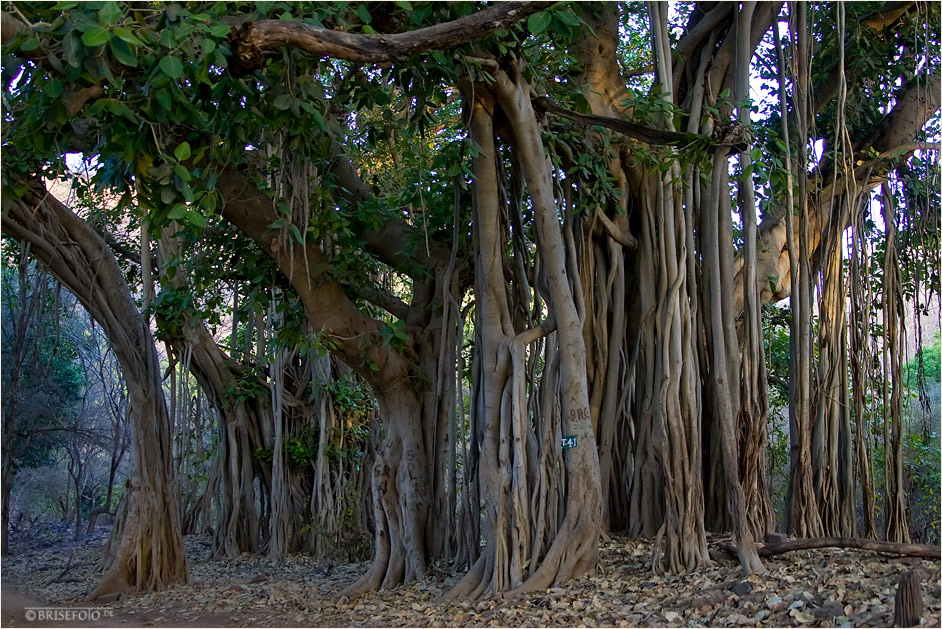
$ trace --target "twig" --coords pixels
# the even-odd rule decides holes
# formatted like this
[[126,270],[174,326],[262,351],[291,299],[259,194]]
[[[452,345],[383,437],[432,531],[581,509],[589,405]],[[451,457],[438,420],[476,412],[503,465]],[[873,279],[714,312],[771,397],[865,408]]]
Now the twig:
[[71,578],[67,580],[63,578],[73,567],[72,565],[74,557],[74,553],[71,554],[65,567],[56,577],[49,582],[50,583],[77,582],[81,580],[79,579]]

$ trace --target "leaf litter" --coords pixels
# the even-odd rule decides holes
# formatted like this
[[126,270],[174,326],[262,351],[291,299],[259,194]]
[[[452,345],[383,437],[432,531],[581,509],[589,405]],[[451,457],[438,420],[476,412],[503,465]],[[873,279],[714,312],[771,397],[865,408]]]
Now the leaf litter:
[[[656,626],[679,627],[853,627],[892,626],[895,589],[902,573],[919,566],[926,576],[921,585],[924,604],[921,624],[940,627],[940,561],[892,557],[864,550],[830,549],[798,551],[764,559],[768,574],[744,577],[736,560],[716,549],[729,538],[712,538],[713,564],[688,575],[661,575],[650,572],[652,541],[615,537],[601,545],[598,570],[566,585],[515,598],[490,597],[475,601],[440,602],[440,598],[462,575],[435,569],[425,580],[387,591],[340,600],[340,591],[366,570],[368,563],[325,565],[304,554],[288,557],[279,565],[259,556],[244,554],[234,559],[211,559],[208,537],[186,536],[190,583],[147,594],[133,594],[106,606],[111,616],[94,626],[236,626],[283,627],[287,626],[412,627],[445,626],[496,627],[518,626],[613,627]],[[51,606],[80,606],[101,576],[97,569],[104,535],[82,542],[63,541],[47,547],[16,546],[2,561],[2,586]],[[21,621],[13,624],[4,609],[5,626],[31,626]],[[71,560],[68,572],[59,576]]]

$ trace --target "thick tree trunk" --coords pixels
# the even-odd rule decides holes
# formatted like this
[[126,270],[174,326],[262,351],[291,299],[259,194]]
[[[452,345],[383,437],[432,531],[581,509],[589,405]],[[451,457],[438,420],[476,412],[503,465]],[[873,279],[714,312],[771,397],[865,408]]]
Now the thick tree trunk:
[[471,411],[477,419],[477,430],[471,441],[479,446],[478,482],[485,507],[485,535],[487,546],[467,575],[447,596],[476,598],[481,595],[503,592],[524,582],[525,560],[530,549],[531,524],[528,503],[527,466],[531,465],[520,446],[525,442],[529,424],[521,413],[521,405],[526,405],[514,381],[524,376],[512,369],[508,349],[515,335],[509,299],[513,292],[506,289],[511,279],[505,277],[505,230],[498,191],[502,188],[497,171],[498,151],[494,136],[493,117],[496,105],[493,95],[474,89],[475,98],[468,105],[470,112],[470,137],[481,149],[472,164],[474,173],[473,200],[473,230],[475,257],[475,327],[477,334],[474,358],[479,376]]
[[[653,278],[655,297],[643,315],[650,336],[644,340],[644,352],[653,354],[647,373],[654,380],[647,383],[642,402],[642,418],[650,408],[654,457],[663,476],[664,520],[662,525],[665,541],[663,566],[674,572],[693,570],[710,561],[704,531],[700,416],[701,404],[695,334],[696,315],[690,303],[696,300],[692,261],[693,225],[681,207],[682,191],[675,181],[682,181],[679,165],[669,152],[659,157],[673,162],[667,172],[654,171],[645,174],[639,195],[642,215],[641,247],[639,251],[640,276]],[[667,30],[666,6],[650,2],[648,9],[656,46],[656,75],[662,86],[662,98],[673,98]],[[669,117],[661,122],[666,130],[674,131]]]
[[380,415],[385,423],[385,435],[372,468],[372,491],[375,532],[374,562],[363,576],[343,591],[342,596],[350,596],[361,592],[389,588],[423,578],[427,570],[426,540],[425,533],[430,501],[427,457],[425,448],[419,396],[406,378],[398,387],[386,386],[376,387]]
[[127,493],[128,511],[123,527],[116,526],[111,535],[120,538],[103,581],[89,597],[93,599],[119,595],[126,591],[151,590],[186,581],[186,565],[176,501],[171,485],[170,423],[162,392],[159,365],[152,337],[135,305],[122,273],[108,247],[92,228],[39,186],[33,182],[23,197],[5,189],[3,231],[24,243],[29,242],[34,253],[64,285],[68,287],[105,331],[125,376],[129,397],[129,418],[132,429],[132,469]]
[[[584,328],[592,424],[598,442],[604,530],[625,530],[629,525],[630,494],[623,478],[633,472],[625,463],[630,458],[631,438],[619,439],[619,433],[632,429],[629,408],[626,402],[634,380],[627,376],[634,338],[628,333],[637,329],[631,320],[629,287],[634,283],[627,278],[630,268],[628,258],[637,248],[637,240],[631,232],[628,187],[624,161],[618,152],[609,152],[604,158],[615,188],[627,192],[606,204],[600,204],[580,223],[581,227],[577,247],[581,255],[580,274],[586,310]],[[629,95],[621,78],[616,50],[619,34],[618,6],[613,3],[594,4],[582,14],[592,32],[584,28],[570,51],[584,70],[575,78],[594,115],[617,119]],[[612,140],[612,133],[587,129],[587,136],[601,147]],[[567,171],[571,164],[564,162]]]
[[[163,330],[163,336],[167,339],[168,351],[179,359],[188,354],[189,369],[217,412],[219,444],[216,463],[220,494],[216,514],[213,555],[233,558],[244,552],[258,552],[262,542],[254,481],[258,476],[264,486],[271,481],[259,472],[253,454],[256,450],[273,446],[265,437],[273,425],[271,397],[266,390],[258,395],[232,398],[231,391],[237,391],[245,375],[245,369],[226,355],[212,337],[204,322],[196,319],[190,311],[172,313],[177,317],[171,330]],[[179,241],[165,232],[158,242],[161,258],[167,262],[174,261],[179,254]],[[163,277],[162,281],[171,285],[162,290],[187,290],[185,274],[178,272],[171,278]],[[162,313],[158,308],[156,319],[158,326],[165,328]],[[253,383],[254,387],[267,389],[266,383],[259,380]]]
[[846,321],[842,245],[842,237],[836,237],[828,244],[822,278],[821,296],[819,300],[818,351],[817,382],[814,407],[816,411],[812,445],[812,456],[815,484],[815,493],[822,522],[822,532],[829,536],[851,537],[855,535],[855,526],[853,477],[847,373]]

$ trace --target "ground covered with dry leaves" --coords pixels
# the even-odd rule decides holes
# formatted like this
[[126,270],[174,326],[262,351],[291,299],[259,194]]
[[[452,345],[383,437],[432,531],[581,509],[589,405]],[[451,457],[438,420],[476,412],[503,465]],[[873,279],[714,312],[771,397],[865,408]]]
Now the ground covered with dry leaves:
[[366,568],[367,564],[324,566],[305,556],[293,556],[278,567],[260,557],[245,555],[233,561],[209,560],[209,538],[187,537],[190,583],[160,592],[133,596],[101,607],[93,619],[58,623],[27,620],[36,607],[62,608],[79,607],[100,576],[96,571],[104,534],[82,543],[56,539],[20,541],[2,561],[3,626],[143,626],[147,627],[224,626],[415,626],[671,626],[764,626],[778,627],[891,626],[893,619],[893,600],[901,573],[920,566],[927,576],[922,585],[924,626],[940,627],[940,562],[891,557],[867,551],[832,549],[795,552],[765,559],[768,575],[742,578],[736,559],[716,551],[713,566],[690,575],[653,575],[650,569],[651,541],[617,538],[603,544],[598,571],[562,587],[515,599],[491,598],[473,602],[439,603],[439,597],[460,576],[439,572],[418,584],[341,601],[337,594]]

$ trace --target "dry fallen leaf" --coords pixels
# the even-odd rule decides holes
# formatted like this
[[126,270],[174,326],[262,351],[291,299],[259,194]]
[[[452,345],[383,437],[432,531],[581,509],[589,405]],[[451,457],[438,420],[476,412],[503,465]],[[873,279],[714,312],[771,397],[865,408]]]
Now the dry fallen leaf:
[[[603,574],[593,573],[568,584],[507,601],[498,598],[440,603],[439,598],[461,575],[439,576],[388,591],[367,594],[341,604],[337,600],[340,591],[364,572],[367,563],[334,566],[328,573],[314,569],[322,564],[310,556],[289,556],[279,568],[259,556],[243,555],[230,561],[208,560],[207,538],[185,537],[191,582],[157,593],[132,596],[111,607],[116,623],[138,626],[194,625],[233,626],[637,626],[664,624],[691,626],[878,626],[892,623],[893,596],[901,571],[914,567],[867,551],[825,549],[765,559],[766,576],[744,578],[736,561],[718,561],[711,567],[691,574],[655,576],[650,573],[651,541],[614,538],[599,547]],[[91,547],[65,540],[48,548],[19,548],[2,562],[2,582],[43,602],[78,605],[100,577],[90,557],[107,538],[106,533]],[[919,562],[933,577],[923,584],[926,626],[939,626],[940,608],[938,561]],[[86,552],[88,561],[70,572],[79,582],[49,583],[62,568],[74,549],[76,560]],[[741,596],[731,589],[742,582],[752,586],[740,588]]]
[[813,615],[803,611],[794,610],[793,617],[799,622],[803,624],[809,624],[814,622],[814,618]]

